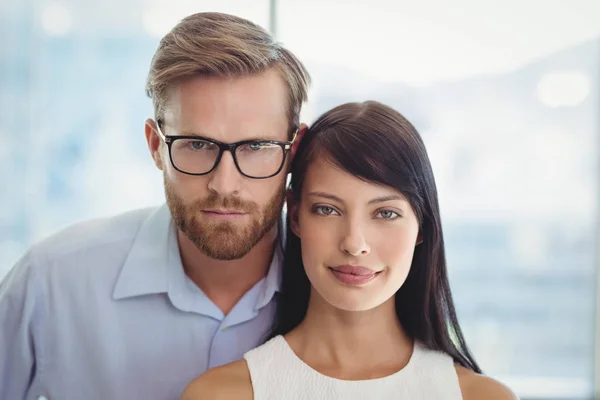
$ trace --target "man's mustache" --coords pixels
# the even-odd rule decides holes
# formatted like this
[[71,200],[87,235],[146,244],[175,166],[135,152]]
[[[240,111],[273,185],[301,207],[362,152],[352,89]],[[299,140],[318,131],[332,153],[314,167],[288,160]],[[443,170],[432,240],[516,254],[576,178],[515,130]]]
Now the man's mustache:
[[251,213],[256,212],[259,208],[257,204],[253,202],[243,200],[237,197],[231,196],[226,197],[215,194],[211,194],[206,198],[195,201],[189,208],[193,211],[199,211],[207,209],[222,209],[233,210],[246,213]]

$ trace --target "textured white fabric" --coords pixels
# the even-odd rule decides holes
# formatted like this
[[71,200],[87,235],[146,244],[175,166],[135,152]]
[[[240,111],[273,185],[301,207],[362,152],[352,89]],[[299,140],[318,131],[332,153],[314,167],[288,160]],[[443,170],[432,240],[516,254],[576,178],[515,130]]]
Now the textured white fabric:
[[401,370],[389,376],[372,380],[349,381],[332,378],[324,375],[311,368],[296,355],[282,336],[277,336],[261,346],[248,352],[244,356],[249,368],[254,394],[254,400],[271,400],[278,399],[301,400],[338,400],[374,399],[417,400],[462,400],[457,374],[452,358],[443,353],[426,349],[420,342],[415,342],[414,351],[408,364]]

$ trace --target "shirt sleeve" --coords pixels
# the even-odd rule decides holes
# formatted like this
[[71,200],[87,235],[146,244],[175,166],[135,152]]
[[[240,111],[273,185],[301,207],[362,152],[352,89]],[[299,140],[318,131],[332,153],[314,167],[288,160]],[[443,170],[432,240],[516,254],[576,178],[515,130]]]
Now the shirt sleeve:
[[40,310],[38,299],[41,295],[40,288],[35,279],[35,272],[30,252],[12,267],[13,268],[0,284],[0,399],[25,399],[36,367],[35,338],[34,334]]

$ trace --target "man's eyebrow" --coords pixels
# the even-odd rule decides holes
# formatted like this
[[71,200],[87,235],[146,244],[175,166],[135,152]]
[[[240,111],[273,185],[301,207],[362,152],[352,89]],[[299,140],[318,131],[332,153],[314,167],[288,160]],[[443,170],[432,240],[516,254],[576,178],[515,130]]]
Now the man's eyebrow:
[[[285,139],[277,138],[270,134],[266,134],[264,135],[255,135],[242,140],[237,141],[235,142],[256,141],[276,141],[280,142],[282,141],[286,141]],[[179,136],[188,136],[199,137],[217,141],[221,141],[214,138],[207,134],[189,131],[181,131]],[[234,141],[230,143],[235,143]]]
[[180,136],[197,136],[199,137],[210,138],[205,134],[195,132],[187,131],[181,131],[180,134]]

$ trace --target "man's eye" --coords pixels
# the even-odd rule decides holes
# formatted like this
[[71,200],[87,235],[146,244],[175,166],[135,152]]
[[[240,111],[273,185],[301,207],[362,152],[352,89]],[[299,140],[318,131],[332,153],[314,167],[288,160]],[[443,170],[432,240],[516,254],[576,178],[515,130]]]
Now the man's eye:
[[263,149],[265,147],[262,144],[258,143],[250,143],[249,145],[248,143],[248,148],[253,151],[258,151]]
[[206,143],[201,141],[192,141],[190,144],[190,145],[193,149],[198,150],[202,149],[206,147]]

